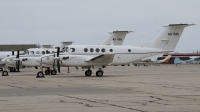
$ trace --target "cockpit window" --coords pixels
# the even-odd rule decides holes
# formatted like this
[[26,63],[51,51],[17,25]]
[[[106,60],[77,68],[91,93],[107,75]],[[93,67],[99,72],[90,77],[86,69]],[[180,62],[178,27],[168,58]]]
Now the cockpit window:
[[46,50],[46,54],[50,54],[50,51]]
[[42,51],[43,56],[45,53],[45,51]]
[[65,47],[65,51],[68,52],[68,47]]
[[29,50],[27,50],[26,49],[25,54],[29,54]]
[[30,51],[30,55],[33,55],[34,53],[34,51]]
[[71,52],[75,52],[75,48],[70,48]]

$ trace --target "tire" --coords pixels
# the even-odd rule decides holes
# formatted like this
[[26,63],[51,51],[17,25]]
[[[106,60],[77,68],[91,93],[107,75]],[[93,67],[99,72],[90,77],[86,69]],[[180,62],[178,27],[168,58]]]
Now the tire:
[[100,70],[96,72],[96,76],[98,77],[102,77],[104,73],[104,72]]
[[3,71],[2,74],[2,76],[8,76],[8,72],[7,71]]
[[51,73],[51,75],[56,75],[57,73],[57,71],[56,70],[52,70]]
[[45,75],[50,75],[50,71],[49,70],[45,70]]
[[40,71],[37,73],[37,77],[35,78],[44,78],[44,76],[43,72]]
[[91,76],[92,75],[92,71],[90,70],[86,70],[85,72],[85,76]]

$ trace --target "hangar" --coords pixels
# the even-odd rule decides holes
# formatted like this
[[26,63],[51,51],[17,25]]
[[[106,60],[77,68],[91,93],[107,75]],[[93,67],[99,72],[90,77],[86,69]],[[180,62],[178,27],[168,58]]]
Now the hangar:
[[30,48],[36,48],[40,47],[36,44],[1,44],[0,47],[0,51],[9,51],[16,50],[14,51],[18,50],[23,51]]

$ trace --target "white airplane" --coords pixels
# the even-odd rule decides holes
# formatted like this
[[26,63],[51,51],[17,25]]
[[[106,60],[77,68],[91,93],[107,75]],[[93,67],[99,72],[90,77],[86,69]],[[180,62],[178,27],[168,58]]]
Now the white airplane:
[[176,57],[174,60],[174,64],[177,64],[175,65],[180,64],[188,64],[186,63],[191,64],[200,64],[200,56],[193,56],[189,57],[191,59],[186,60],[180,60],[180,58]]
[[[7,57],[14,56],[14,54],[18,53],[15,51],[3,51],[1,52],[0,53],[0,61],[5,58]],[[3,68],[1,67],[5,66],[5,64],[1,62],[0,63],[0,71],[3,71]],[[20,54],[23,54],[23,52],[20,52]]]
[[[164,26],[165,28],[161,34],[153,41],[150,47],[144,47],[126,46],[122,46],[100,45],[71,45],[66,49],[65,53],[60,53],[62,54],[57,53],[57,56],[49,55],[45,55],[37,59],[38,62],[42,64],[52,65],[56,65],[55,60],[59,61],[61,62],[61,66],[80,67],[86,68],[89,70],[85,71],[85,76],[91,76],[92,74],[91,68],[95,68],[100,69],[96,72],[96,76],[103,76],[103,72],[104,73],[101,69],[108,65],[115,65],[128,64],[134,61],[138,61],[142,59],[143,58],[167,52],[173,52],[185,27],[194,25],[196,24],[170,24]],[[43,73],[44,72],[40,71],[38,73],[38,77],[43,77]],[[57,64],[58,68],[60,67],[60,64]]]
[[[53,67],[48,65],[39,63],[36,60],[38,59],[35,57],[38,57],[42,55],[49,54],[53,54],[57,52],[57,49],[43,48],[30,48],[25,51],[24,55],[21,55],[17,54],[17,57],[15,56],[5,58],[1,61],[1,65],[8,67],[17,67],[18,71],[20,67],[21,66],[32,67],[32,66],[36,67],[36,68],[41,66],[49,68],[48,69],[46,73],[49,72],[50,74],[50,71],[53,76],[54,75],[58,72],[54,69],[56,68],[53,66],[54,70],[50,70],[49,67]],[[125,38],[126,34],[127,34],[133,31],[112,31],[114,32],[109,32],[110,34],[102,44],[103,45],[122,45],[123,42]],[[2,73],[2,76],[8,76],[8,73],[5,69]],[[64,47],[61,52],[66,50],[67,48],[68,47]],[[16,62],[17,60],[18,64],[16,66]],[[60,69],[57,70],[60,72]]]

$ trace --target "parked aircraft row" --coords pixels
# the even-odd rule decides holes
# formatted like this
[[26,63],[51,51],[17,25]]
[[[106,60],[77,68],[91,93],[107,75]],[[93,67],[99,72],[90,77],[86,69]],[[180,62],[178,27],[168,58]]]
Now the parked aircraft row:
[[[44,77],[43,68],[47,68],[51,67],[54,69],[51,72],[48,68],[45,72],[47,74],[52,73],[50,74],[55,74],[60,71],[60,67],[75,67],[77,68],[80,67],[89,69],[85,71],[85,76],[91,76],[92,72],[91,68],[98,69],[96,72],[96,76],[103,76],[104,73],[103,68],[109,65],[114,65],[129,64],[133,62],[138,61],[146,57],[161,54],[159,53],[173,52],[185,27],[195,25],[193,24],[170,24],[164,26],[165,28],[159,36],[152,42],[150,47],[123,46],[115,45],[116,44],[122,44],[123,41],[127,33],[131,32],[127,31],[112,32],[110,39],[106,39],[102,45],[70,45],[62,50],[61,53],[59,46],[57,49],[53,49],[53,51],[47,50],[44,52],[41,51],[37,52],[32,52],[29,48],[24,55],[19,55],[19,51],[17,52],[17,56],[12,56],[1,60],[1,63],[5,65],[5,68],[14,67],[18,66],[18,70],[20,66],[31,66],[40,67],[40,71],[37,73],[37,77]],[[3,77],[9,74],[5,69],[2,73]],[[55,51],[57,53],[51,53]],[[44,54],[45,55],[41,55],[41,53]],[[39,55],[35,55],[38,53]],[[57,71],[56,69],[57,66]]]
[[193,56],[189,57],[191,59],[186,60],[180,60],[177,56],[174,60],[174,64],[178,65],[179,64],[185,64],[189,63],[196,64],[200,64],[200,56]]

